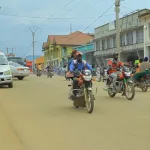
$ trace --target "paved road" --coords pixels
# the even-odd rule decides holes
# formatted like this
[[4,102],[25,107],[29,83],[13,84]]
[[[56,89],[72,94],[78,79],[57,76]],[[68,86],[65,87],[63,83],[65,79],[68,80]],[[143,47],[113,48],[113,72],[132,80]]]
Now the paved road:
[[67,94],[68,88],[67,86],[68,82],[59,77],[55,77],[51,80],[44,77],[37,78],[32,76],[22,81],[14,81],[14,89],[0,88],[0,149],[3,150],[150,150],[150,91],[146,93],[142,93],[138,88],[134,101],[129,101],[119,95],[113,99],[108,97],[106,92],[102,90],[102,84],[98,83],[98,93],[96,97],[94,112],[91,115],[87,113],[85,109],[76,109],[72,107],[72,102],[67,99]]

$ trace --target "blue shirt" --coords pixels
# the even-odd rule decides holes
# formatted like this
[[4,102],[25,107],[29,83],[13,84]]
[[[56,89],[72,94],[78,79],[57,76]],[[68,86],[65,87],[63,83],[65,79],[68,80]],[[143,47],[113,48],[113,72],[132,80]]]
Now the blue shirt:
[[[70,71],[73,72],[75,68],[76,69],[80,71],[84,70],[85,68],[85,67],[90,70],[92,71],[92,67],[86,62],[85,64],[83,61],[80,63],[76,61],[77,63],[76,65],[74,62],[73,60],[70,65]],[[77,66],[77,68],[74,67]]]

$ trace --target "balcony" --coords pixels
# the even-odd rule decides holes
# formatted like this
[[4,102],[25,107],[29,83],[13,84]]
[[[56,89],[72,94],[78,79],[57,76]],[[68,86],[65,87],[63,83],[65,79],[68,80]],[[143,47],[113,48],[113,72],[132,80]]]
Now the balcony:
[[[144,52],[144,43],[137,43],[139,44],[128,45],[121,47],[120,48],[121,52],[125,53],[130,52],[134,52],[143,50]],[[100,50],[96,50],[96,53],[95,51],[94,56],[108,56],[112,54],[116,51],[118,50],[115,48],[111,48],[113,49]]]
[[116,50],[116,48],[111,48],[113,49],[101,50],[97,51],[96,49],[96,53],[95,51],[94,56],[107,56],[113,54]]

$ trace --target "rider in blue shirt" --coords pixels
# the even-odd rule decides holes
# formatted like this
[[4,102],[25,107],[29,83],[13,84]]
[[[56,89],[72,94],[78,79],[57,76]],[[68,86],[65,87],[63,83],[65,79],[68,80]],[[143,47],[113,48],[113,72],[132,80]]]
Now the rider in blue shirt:
[[[76,77],[79,75],[75,73],[77,72],[75,71],[82,71],[86,69],[86,68],[92,71],[92,67],[88,64],[90,63],[88,63],[84,60],[82,60],[82,53],[78,52],[75,54],[77,55],[77,59],[72,61],[72,63],[70,65],[70,72],[73,72],[74,73],[73,84],[73,88],[76,89],[78,88],[78,81]],[[74,90],[74,95],[77,96],[77,92],[78,91]]]
[[76,70],[77,69],[79,71],[81,71],[85,69],[86,68],[92,71],[92,67],[88,64],[90,63],[88,63],[84,60],[82,60],[82,53],[78,52],[75,54],[77,55],[77,59],[71,62],[70,67],[70,72],[72,72]]

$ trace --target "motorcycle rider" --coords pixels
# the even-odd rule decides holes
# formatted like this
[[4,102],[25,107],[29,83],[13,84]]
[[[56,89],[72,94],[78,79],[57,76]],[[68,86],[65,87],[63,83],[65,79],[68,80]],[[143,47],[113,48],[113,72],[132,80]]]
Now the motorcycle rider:
[[144,72],[147,68],[148,71],[150,68],[150,63],[148,61],[148,57],[145,57],[143,62],[141,63],[140,68],[140,72]]
[[38,64],[37,67],[37,74],[40,74],[38,75],[42,74],[42,64]]
[[[92,68],[89,64],[89,63],[84,60],[82,60],[82,53],[78,51],[79,52],[76,52],[77,59],[72,61],[72,63],[70,65],[70,72],[73,73],[74,73],[73,83],[73,87],[74,89],[79,88],[76,86],[78,85],[78,81],[77,78],[78,74],[76,72],[85,70],[86,68],[92,71]],[[77,92],[74,90],[74,95],[77,96]]]
[[53,72],[53,63],[52,62],[50,63],[49,64],[46,68],[48,73],[51,72]]
[[120,69],[123,65],[123,63],[122,62],[118,60],[118,55],[119,55],[116,51],[113,55],[113,58],[112,62],[111,59],[108,63],[109,68],[107,72],[110,76],[111,78],[112,76],[113,82],[111,87],[113,92],[116,92],[115,87],[114,89],[115,85],[115,84],[118,78],[117,71],[121,70]]

